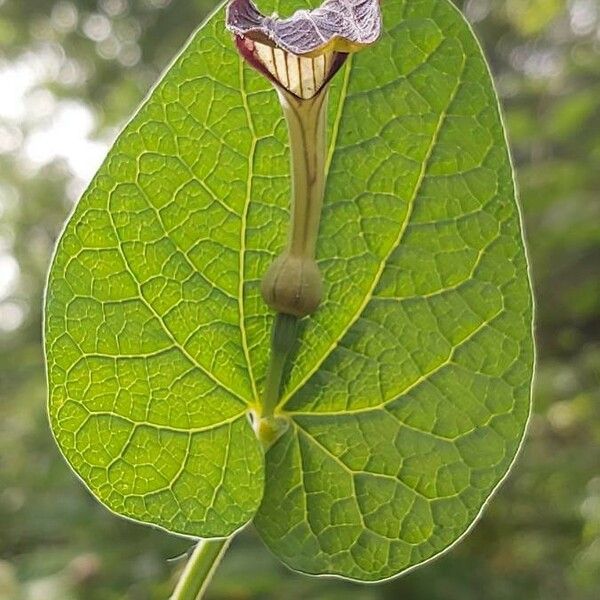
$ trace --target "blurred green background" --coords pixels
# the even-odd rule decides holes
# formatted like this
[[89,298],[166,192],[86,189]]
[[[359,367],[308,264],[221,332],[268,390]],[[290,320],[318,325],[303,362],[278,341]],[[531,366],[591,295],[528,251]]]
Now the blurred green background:
[[[208,599],[406,599],[411,600],[600,599],[600,123],[600,0],[470,0],[459,3],[484,43],[502,97],[518,173],[537,302],[538,367],[535,390],[535,411],[525,448],[513,472],[472,535],[450,553],[425,568],[390,583],[370,587],[294,575],[273,559],[250,528],[239,537],[219,570]],[[190,542],[112,516],[95,502],[68,469],[54,445],[46,423],[44,370],[40,335],[43,286],[53,244],[68,211],[96,169],[111,140],[165,66],[215,2],[207,0],[0,0],[0,600],[57,600],[166,599]]]

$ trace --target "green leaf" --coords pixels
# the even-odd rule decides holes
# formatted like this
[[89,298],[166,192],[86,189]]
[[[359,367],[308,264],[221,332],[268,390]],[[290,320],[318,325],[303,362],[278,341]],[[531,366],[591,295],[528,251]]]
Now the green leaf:
[[219,12],[193,40],[119,138],[67,224],[57,249],[48,284],[46,333],[52,426],[63,454],[94,494],[113,511],[181,533],[207,537],[229,535],[250,520],[256,512],[264,487],[263,453],[248,420],[248,406],[256,399],[256,384],[249,362],[241,272],[247,260],[246,242],[254,137],[247,124],[252,117],[240,88],[244,74]]
[[331,573],[368,581],[387,578],[427,560],[449,547],[467,531],[515,458],[529,414],[532,365],[531,300],[510,161],[492,82],[476,40],[459,13],[446,1],[384,3],[384,37],[369,51],[356,56],[347,71],[334,125],[335,137],[320,237],[319,262],[329,286],[326,302],[307,326],[283,401],[294,425],[268,455],[266,492],[256,523],[268,546],[291,567],[309,573]]
[[[373,47],[355,56],[332,83],[327,187],[317,257],[325,282],[325,300],[316,315],[302,322],[302,335],[280,406],[291,427],[264,456],[247,417],[260,401],[269,355],[271,315],[260,297],[260,278],[285,244],[289,212],[289,172],[286,131],[276,95],[266,80],[241,62],[225,29],[222,8],[199,31],[122,134],[69,221],[57,248],[47,289],[46,328],[51,423],[58,442],[71,465],[98,498],[115,512],[180,533],[207,537],[228,535],[253,518],[266,544],[288,565],[305,573],[329,573],[371,582],[394,576],[446,550],[466,533],[512,464],[528,421],[533,363],[531,297],[510,160],[491,78],[472,31],[448,0],[396,0],[383,3],[384,37]],[[260,9],[287,14],[311,3],[261,1]]]

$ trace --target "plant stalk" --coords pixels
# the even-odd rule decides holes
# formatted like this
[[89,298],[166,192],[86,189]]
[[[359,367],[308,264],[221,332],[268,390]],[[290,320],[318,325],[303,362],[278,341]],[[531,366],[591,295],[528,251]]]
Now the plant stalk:
[[276,315],[273,327],[271,345],[271,356],[268,369],[262,408],[261,413],[261,418],[268,418],[274,416],[274,412],[280,397],[281,386],[286,365],[293,346],[296,340],[297,330],[297,317],[290,315],[280,313]]
[[275,414],[280,398],[282,384],[287,363],[296,341],[298,319],[314,312],[320,303],[322,292],[322,278],[315,260],[317,239],[324,197],[327,129],[327,111],[328,91],[325,87],[318,95],[308,99],[299,98],[283,89],[279,89],[279,98],[288,127],[291,161],[291,177],[292,183],[291,216],[287,247],[274,262],[263,279],[261,287],[265,301],[277,312],[273,327],[271,341],[271,352],[262,404],[256,429],[259,438],[267,448],[280,436],[287,426],[287,421]]
[[222,539],[210,539],[200,540],[189,559],[170,600],[200,600],[202,597],[232,538],[226,538]]
[[290,146],[291,162],[292,198],[290,231],[287,251],[292,255],[314,259],[324,196],[326,152],[328,87],[311,99],[300,99],[284,91],[279,92],[282,109],[287,123]]

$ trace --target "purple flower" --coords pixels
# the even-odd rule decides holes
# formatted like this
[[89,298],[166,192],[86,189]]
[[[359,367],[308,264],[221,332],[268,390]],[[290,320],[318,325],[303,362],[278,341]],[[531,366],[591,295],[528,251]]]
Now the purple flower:
[[319,94],[344,63],[349,53],[357,51],[376,42],[381,32],[381,16],[379,0],[327,0],[318,8],[310,11],[300,10],[290,17],[283,19],[276,15],[264,16],[250,0],[233,0],[228,4],[227,27],[235,36],[236,44],[242,56],[255,68],[271,80],[278,88],[283,89],[301,99],[310,99]]

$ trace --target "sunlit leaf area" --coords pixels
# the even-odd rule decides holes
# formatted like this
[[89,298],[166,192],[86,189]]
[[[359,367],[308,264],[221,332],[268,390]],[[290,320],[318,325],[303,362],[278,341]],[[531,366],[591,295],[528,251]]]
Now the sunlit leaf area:
[[[520,459],[476,529],[460,545],[425,568],[375,587],[324,578],[315,579],[292,573],[269,552],[252,524],[237,536],[205,597],[212,599],[361,599],[462,600],[524,598],[583,600],[596,598],[600,583],[600,232],[600,7],[597,0],[471,0],[456,3],[471,22],[489,60],[503,107],[516,170],[536,304],[537,366],[534,393],[534,412]],[[54,245],[66,219],[128,119],[215,3],[207,0],[27,0],[0,0],[0,600],[159,600],[169,596],[191,541],[113,516],[88,493],[62,459],[48,427],[42,343],[43,291]],[[345,429],[323,437],[316,426],[298,419],[309,437],[333,448],[345,439]],[[256,524],[275,554],[284,555],[278,527],[265,526],[264,510]],[[257,492],[251,506],[226,507],[234,529],[256,509]],[[291,401],[291,409],[326,402],[316,389],[313,399]],[[343,565],[337,572],[355,575],[354,566]],[[305,565],[320,557],[306,555]],[[237,446],[250,465],[248,452]],[[248,478],[250,467],[239,474]]]

